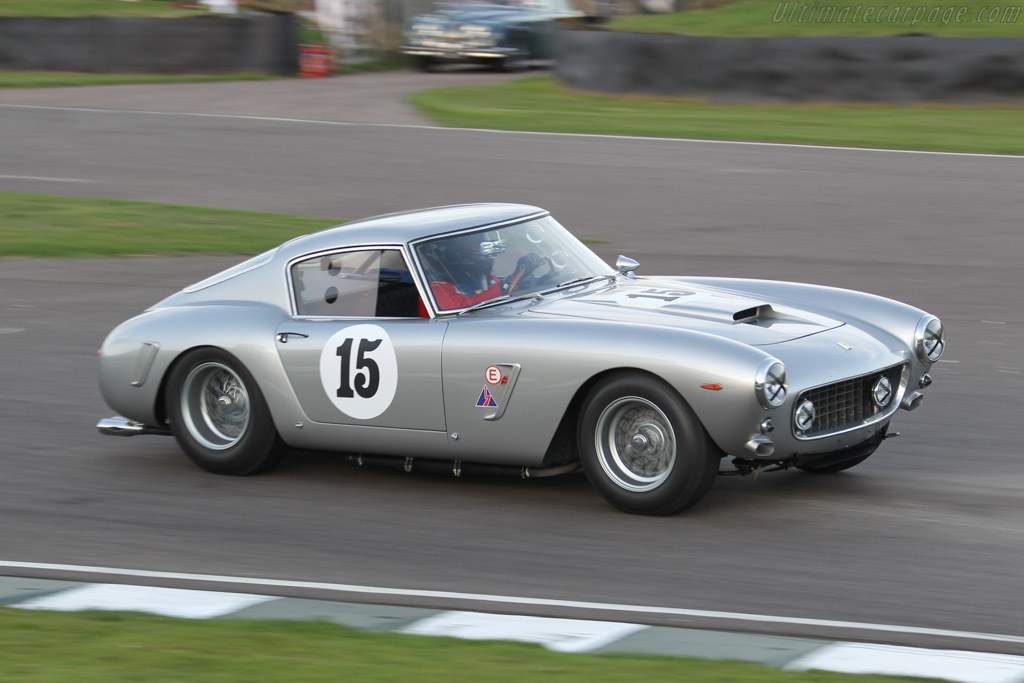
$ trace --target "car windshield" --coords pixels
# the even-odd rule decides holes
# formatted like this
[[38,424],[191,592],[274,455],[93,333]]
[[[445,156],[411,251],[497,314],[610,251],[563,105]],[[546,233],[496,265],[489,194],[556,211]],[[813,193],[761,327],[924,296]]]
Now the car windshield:
[[613,270],[551,217],[539,219],[491,230],[481,230],[437,239],[419,244],[415,249],[438,310],[443,311],[461,310],[502,296],[517,299],[524,295],[551,289],[563,284],[595,277],[614,275]]

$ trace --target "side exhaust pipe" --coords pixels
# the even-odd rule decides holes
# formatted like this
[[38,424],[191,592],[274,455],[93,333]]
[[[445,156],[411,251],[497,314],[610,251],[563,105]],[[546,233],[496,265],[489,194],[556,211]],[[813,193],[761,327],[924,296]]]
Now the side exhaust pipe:
[[136,422],[120,416],[113,417],[100,420],[97,424],[98,431],[102,434],[112,436],[160,435],[170,435],[171,433],[168,429],[150,426],[142,423]]

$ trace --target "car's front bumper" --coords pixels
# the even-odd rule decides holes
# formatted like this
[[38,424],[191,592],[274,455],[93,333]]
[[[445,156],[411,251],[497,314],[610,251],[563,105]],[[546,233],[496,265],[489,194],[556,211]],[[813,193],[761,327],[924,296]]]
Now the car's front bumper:
[[514,56],[517,52],[516,48],[504,47],[471,47],[463,45],[452,44],[450,45],[408,45],[401,48],[401,54],[415,57],[454,61],[480,59],[503,59],[510,56]]

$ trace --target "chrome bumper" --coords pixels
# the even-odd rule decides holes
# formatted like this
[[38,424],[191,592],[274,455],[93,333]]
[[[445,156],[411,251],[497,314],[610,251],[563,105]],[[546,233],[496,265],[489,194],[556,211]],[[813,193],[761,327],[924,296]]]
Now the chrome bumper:
[[446,47],[404,46],[400,49],[402,54],[412,56],[454,60],[463,59],[498,59],[516,54],[517,49],[505,47],[478,48],[456,47],[458,46]]
[[97,429],[101,434],[113,436],[158,435],[170,435],[171,433],[168,429],[155,427],[136,422],[120,416],[113,417],[100,420],[97,424]]

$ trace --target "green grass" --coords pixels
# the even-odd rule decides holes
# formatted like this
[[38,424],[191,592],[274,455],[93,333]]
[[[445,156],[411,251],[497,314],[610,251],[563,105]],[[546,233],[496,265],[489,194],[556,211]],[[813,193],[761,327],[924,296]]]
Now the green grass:
[[201,15],[211,13],[205,9],[184,9],[175,7],[175,3],[165,0],[139,0],[135,1],[121,0],[0,0],[0,16],[88,16],[93,15],[147,17],[176,17]]
[[564,89],[552,77],[536,77],[489,85],[429,90],[412,95],[408,100],[443,126],[641,136],[764,141],[828,145],[1015,154],[1024,154],[1024,110],[1018,109],[842,105],[769,105],[747,106],[710,104],[665,98],[617,97],[577,93]]
[[494,642],[477,642],[393,634],[369,634],[326,623],[225,620],[195,621],[121,613],[52,613],[0,608],[0,678],[11,683],[144,681],[148,683],[192,681],[214,682],[225,681],[368,681],[476,683],[480,681],[509,682],[547,680],[590,683],[648,681],[684,681],[691,683],[879,683],[912,679],[877,676],[858,676],[817,672],[798,674],[749,664],[677,658],[554,653],[536,645]]
[[85,257],[131,255],[157,255],[199,253],[254,254],[273,247],[292,237],[322,229],[341,222],[334,219],[99,199],[78,199],[41,195],[0,193],[0,257]]
[[103,85],[115,85],[145,83],[214,82],[246,80],[268,80],[277,79],[282,77],[260,74],[244,73],[224,75],[178,75],[77,73],[73,72],[24,72],[0,71],[0,88],[34,88]]
[[[1000,3],[987,0],[964,0],[955,4],[938,0],[925,0],[897,5],[890,3],[865,3],[860,0],[798,0],[737,0],[729,3],[675,14],[626,17],[608,24],[610,28],[629,31],[677,33],[718,36],[848,35],[863,36],[921,33],[939,36],[970,36],[975,37],[1024,36],[1024,13],[1019,2]],[[872,16],[864,14],[868,8],[872,8]],[[801,21],[801,9],[807,7]],[[884,14],[877,15],[882,8],[886,8]],[[995,15],[990,14],[995,7]]]

